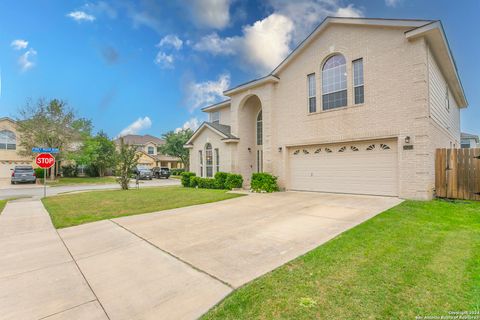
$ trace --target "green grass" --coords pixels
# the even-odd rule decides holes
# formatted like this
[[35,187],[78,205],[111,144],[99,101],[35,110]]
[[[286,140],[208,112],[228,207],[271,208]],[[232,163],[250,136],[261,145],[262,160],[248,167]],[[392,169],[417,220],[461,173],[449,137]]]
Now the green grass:
[[0,214],[1,214],[8,200],[0,200]]
[[[47,185],[52,186],[64,186],[68,185],[87,184],[107,184],[116,183],[116,178],[114,177],[109,176],[107,177],[62,177],[58,179],[52,181],[52,180],[47,179]],[[43,184],[43,179],[40,179],[42,184]]]
[[480,311],[480,202],[447,202],[438,200],[429,202],[407,201],[346,232],[308,253],[235,291],[203,317],[203,319],[408,319],[413,319],[417,316],[445,316],[450,311]]
[[55,196],[42,199],[43,203],[50,214],[53,223],[56,228],[60,228],[72,226],[94,221],[124,216],[151,212],[213,202],[237,197],[240,195],[228,193],[224,190],[195,189],[179,187],[163,187],[153,188],[133,189],[126,191],[120,190],[87,192],[72,194]]

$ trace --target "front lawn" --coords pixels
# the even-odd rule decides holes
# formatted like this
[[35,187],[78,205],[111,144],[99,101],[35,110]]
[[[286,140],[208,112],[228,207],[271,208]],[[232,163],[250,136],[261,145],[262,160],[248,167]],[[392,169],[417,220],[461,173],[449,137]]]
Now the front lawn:
[[[87,184],[111,184],[116,183],[116,178],[111,176],[108,176],[104,177],[62,177],[55,180],[51,180],[47,179],[47,185],[52,186],[64,186],[68,185]],[[40,179],[40,181],[43,185],[43,179]]]
[[413,319],[417,316],[448,316],[450,312],[467,311],[480,312],[480,202],[447,202],[438,200],[427,202],[407,201],[344,233],[301,257],[246,285],[233,293],[203,317],[205,319]]
[[241,195],[228,193],[224,190],[217,190],[186,188],[174,186],[175,187],[166,187],[135,189],[127,190],[97,191],[55,196],[42,199],[43,203],[50,214],[53,223],[56,228],[60,228],[72,226],[94,221],[119,217],[124,216],[158,211],[218,201],[237,197]]
[[0,200],[0,214],[1,214],[8,200]]

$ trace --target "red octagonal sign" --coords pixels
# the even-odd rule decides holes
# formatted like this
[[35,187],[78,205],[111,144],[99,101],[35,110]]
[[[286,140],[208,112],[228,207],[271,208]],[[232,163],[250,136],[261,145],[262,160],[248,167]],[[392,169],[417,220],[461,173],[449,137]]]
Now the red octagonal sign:
[[45,169],[52,167],[55,163],[55,159],[51,154],[47,153],[41,153],[36,156],[35,161],[38,166]]

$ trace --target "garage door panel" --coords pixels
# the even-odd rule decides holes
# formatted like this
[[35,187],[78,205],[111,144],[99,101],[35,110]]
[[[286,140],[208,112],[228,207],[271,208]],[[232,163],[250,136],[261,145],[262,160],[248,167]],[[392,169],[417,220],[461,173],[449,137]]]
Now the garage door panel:
[[[381,141],[377,142],[355,143],[348,144],[292,148],[290,152],[290,189],[297,190],[351,193],[385,195],[395,196],[398,194],[397,187],[397,150],[395,141]],[[327,148],[333,152],[324,152]]]

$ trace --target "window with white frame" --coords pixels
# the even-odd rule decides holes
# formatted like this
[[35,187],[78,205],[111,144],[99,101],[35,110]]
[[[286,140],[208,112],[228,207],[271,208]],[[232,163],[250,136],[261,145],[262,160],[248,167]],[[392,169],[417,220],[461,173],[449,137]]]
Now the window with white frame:
[[203,155],[202,150],[200,150],[198,151],[199,157],[200,173],[200,177],[203,177]]
[[154,147],[152,146],[148,146],[147,151],[148,149],[148,154],[150,155],[154,155],[155,153]]
[[315,73],[314,73],[307,75],[308,89],[308,99],[309,113],[313,113],[316,112],[316,88]]
[[208,177],[206,178],[213,177],[213,162],[212,145],[209,143],[208,142],[205,146],[205,164],[206,172],[205,176]]
[[214,171],[219,172],[220,170],[220,165],[219,150],[217,147],[215,150],[214,148],[215,156],[215,164],[216,170]]
[[1,131],[0,132],[0,150],[16,150],[16,137],[15,133],[9,130],[3,130]]
[[337,54],[330,57],[324,64],[322,70],[322,104],[323,110],[327,110],[345,106],[347,105],[347,84],[346,61],[343,55]]
[[210,115],[210,122],[215,123],[219,123],[220,121],[220,112],[218,111],[214,112],[211,112]]
[[354,99],[354,103],[356,104],[360,104],[364,103],[364,88],[363,63],[363,59],[359,58],[361,59],[354,60],[353,63],[353,75]]
[[256,125],[256,139],[257,145],[262,145],[263,143],[263,123],[262,116],[262,112],[261,110],[257,116]]

